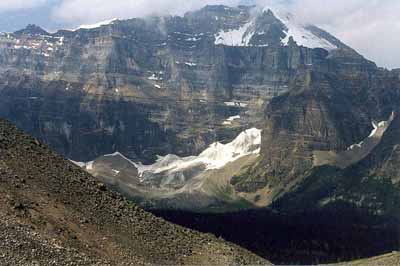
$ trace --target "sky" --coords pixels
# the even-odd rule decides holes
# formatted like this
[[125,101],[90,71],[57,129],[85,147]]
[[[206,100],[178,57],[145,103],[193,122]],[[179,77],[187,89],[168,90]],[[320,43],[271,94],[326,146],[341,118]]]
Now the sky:
[[291,12],[299,21],[316,25],[328,31],[369,59],[375,62],[380,66],[390,68],[400,68],[400,54],[398,50],[400,46],[400,0],[0,0],[0,31],[12,31],[23,28],[28,24],[37,24],[50,31],[63,28],[75,28],[82,24],[90,24],[115,18],[121,19],[151,15],[163,15],[168,14],[181,15],[188,11],[197,9],[209,4],[223,4],[233,6],[244,3],[255,3],[261,6],[279,6]]

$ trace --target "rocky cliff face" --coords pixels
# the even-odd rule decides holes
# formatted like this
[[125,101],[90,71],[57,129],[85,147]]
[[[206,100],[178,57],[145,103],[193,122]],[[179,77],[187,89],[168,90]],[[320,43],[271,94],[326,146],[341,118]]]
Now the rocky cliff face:
[[5,33],[0,36],[0,116],[8,118],[27,131],[47,143],[55,150],[72,160],[86,162],[117,151],[135,161],[147,164],[155,163],[156,155],[174,154],[179,157],[201,154],[211,143],[232,141],[241,131],[254,127],[262,130],[261,153],[251,164],[226,174],[224,193],[228,190],[257,206],[266,206],[287,192],[295,189],[314,167],[325,165],[345,168],[365,158],[380,141],[380,137],[371,138],[362,148],[352,149],[366,139],[373,129],[372,122],[386,121],[392,112],[397,110],[400,97],[399,72],[380,69],[330,34],[314,26],[304,26],[289,14],[268,9],[258,10],[243,6],[233,8],[222,6],[209,6],[181,17],[149,17],[144,19],[116,20],[99,27],[69,31],[64,30],[51,34],[33,25],[12,34]]
[[383,137],[379,145],[360,163],[359,168],[361,170],[366,174],[386,178],[391,180],[393,184],[398,184],[400,180],[400,175],[399,170],[397,166],[399,162],[399,147],[400,141],[398,137],[400,128],[400,118],[398,113],[394,113],[394,117],[395,117],[393,121],[385,132]]
[[[232,140],[241,130],[260,124],[264,107],[271,98],[287,91],[290,82],[298,71],[303,71],[315,63],[324,61],[328,55],[327,50],[306,48],[324,42],[320,45],[348,49],[338,41],[321,39],[321,33],[311,36],[312,43],[299,39],[299,45],[289,36],[291,24],[285,19],[279,19],[270,10],[260,11],[254,15],[250,7],[229,8],[222,6],[208,6],[200,10],[187,14],[183,17],[155,17],[112,22],[97,28],[72,31],[60,31],[54,34],[50,34],[33,25],[12,34],[2,34],[0,38],[0,115],[14,121],[17,125],[43,140],[60,153],[75,160],[86,161],[118,150],[131,158],[151,161],[158,155],[173,153],[181,156],[195,154],[203,150],[212,142]],[[223,124],[226,119],[240,114],[241,119],[232,125]]]
[[378,121],[391,121],[391,112],[398,110],[400,86],[400,81],[396,73],[377,68],[368,61],[342,54],[336,58],[329,58],[321,64],[299,75],[290,86],[289,92],[272,100],[265,110],[265,123],[262,139],[262,158],[258,166],[242,177],[237,189],[249,192],[255,192],[266,187],[270,188],[273,198],[277,198],[300,183],[312,168],[322,165],[331,165],[336,167],[345,168],[360,161],[367,156],[378,143],[387,124]]
[[[350,160],[367,146],[368,152],[360,156],[358,160],[344,166],[327,163],[309,169],[297,180],[297,184],[288,189],[285,193],[280,194],[272,205],[277,209],[292,212],[299,212],[317,210],[340,212],[345,209],[361,210],[374,215],[399,218],[400,200],[399,174],[397,169],[398,161],[398,134],[400,117],[397,112],[393,112],[388,121],[374,124],[374,129],[367,139],[350,147],[346,152],[345,159]],[[338,159],[344,152],[335,154]],[[372,142],[378,143],[371,146]]]

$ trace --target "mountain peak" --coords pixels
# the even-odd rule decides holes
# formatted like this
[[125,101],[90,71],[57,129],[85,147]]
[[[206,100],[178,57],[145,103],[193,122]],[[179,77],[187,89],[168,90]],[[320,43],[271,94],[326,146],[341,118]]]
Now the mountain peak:
[[284,10],[268,6],[255,13],[255,15],[251,15],[247,21],[243,21],[238,25],[232,25],[230,29],[222,29],[215,37],[216,39],[215,44],[220,44],[230,46],[274,46],[278,45],[287,46],[292,39],[297,45],[309,48],[321,48],[330,51],[343,47],[337,44],[341,41],[336,42],[326,36],[332,36],[322,30],[313,30],[306,25],[300,22],[290,13]]
[[273,11],[269,8],[265,9],[264,8],[263,13],[264,13],[270,16],[274,16],[274,15]]
[[27,27],[21,30],[15,32],[15,34],[20,35],[29,35],[33,36],[42,35],[46,35],[50,34],[39,26],[34,24],[29,24]]

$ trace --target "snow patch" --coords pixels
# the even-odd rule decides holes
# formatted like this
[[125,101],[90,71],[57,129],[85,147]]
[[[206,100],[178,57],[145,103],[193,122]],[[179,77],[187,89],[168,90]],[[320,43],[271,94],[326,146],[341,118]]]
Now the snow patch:
[[72,161],[74,160],[68,160],[77,166],[81,168],[85,168],[86,167],[86,163],[82,162]]
[[185,62],[185,66],[186,65],[190,67],[194,67],[198,65],[195,63],[189,62]]
[[349,150],[353,150],[358,148],[362,148],[363,142],[359,142],[361,143],[351,145],[348,149]]
[[232,125],[232,123],[233,121],[241,118],[238,114],[237,116],[232,116],[227,119],[223,122],[223,125]]
[[[162,81],[163,79],[162,77],[158,77],[154,72],[150,77],[146,78],[149,80],[156,81]],[[158,73],[161,75],[164,73],[162,72]]]
[[55,37],[55,39],[59,40],[57,41],[57,45],[61,46],[64,45],[64,37]]
[[195,42],[199,41],[203,38],[197,37],[193,37],[185,39],[186,41]]
[[93,167],[94,161],[93,161],[86,163],[86,165],[85,166],[86,170],[93,170]]
[[87,163],[83,162],[79,162],[71,160],[68,160],[71,162],[81,168],[85,170],[93,170],[93,165],[94,161],[88,162]]
[[115,177],[116,176],[120,173],[120,171],[113,169],[112,170],[112,171]]
[[98,28],[102,26],[111,24],[119,19],[115,18],[114,18],[112,19],[103,21],[93,24],[82,25],[72,31],[76,31],[80,29],[91,29]]
[[233,29],[226,31],[222,30],[218,33],[215,36],[215,45],[237,46],[249,46],[249,43],[254,33],[250,32],[250,28],[254,22],[250,21],[245,24],[237,29]]
[[[376,138],[381,138],[391,123],[394,119],[395,114],[393,111],[391,115],[389,118],[390,119],[386,121],[382,121],[378,123],[377,123],[373,121],[372,122],[373,129],[367,139]],[[347,150],[361,149],[363,147],[364,143],[367,140],[365,140],[361,142],[356,144],[351,145]]]
[[244,108],[248,106],[248,104],[247,103],[237,102],[224,102],[225,105],[231,107],[239,107]]

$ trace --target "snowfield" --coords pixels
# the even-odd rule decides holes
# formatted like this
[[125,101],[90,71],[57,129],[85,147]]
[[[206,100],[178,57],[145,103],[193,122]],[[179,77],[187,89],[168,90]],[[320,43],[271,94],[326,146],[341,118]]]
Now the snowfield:
[[[276,9],[267,7],[262,11],[265,12],[271,10],[276,18],[282,22],[286,27],[286,37],[281,40],[282,46],[287,46],[291,37],[300,46],[311,48],[322,48],[329,51],[339,48],[327,40],[319,37],[306,28],[307,26],[295,20],[295,19],[290,13]],[[250,41],[255,34],[262,34],[265,32],[255,32],[254,27],[255,20],[250,20],[239,28],[234,28],[229,30],[221,31],[215,35],[215,45],[236,46],[251,46]],[[267,44],[257,46],[269,46]]]
[[166,172],[173,174],[188,169],[204,165],[206,170],[209,170],[222,168],[227,164],[247,155],[260,153],[261,137],[261,130],[254,128],[242,132],[235,140],[227,144],[223,144],[218,142],[212,144],[198,156],[182,157],[170,154],[159,158],[156,163],[149,165],[136,164],[140,176],[144,176],[144,173],[151,174],[158,174]]

